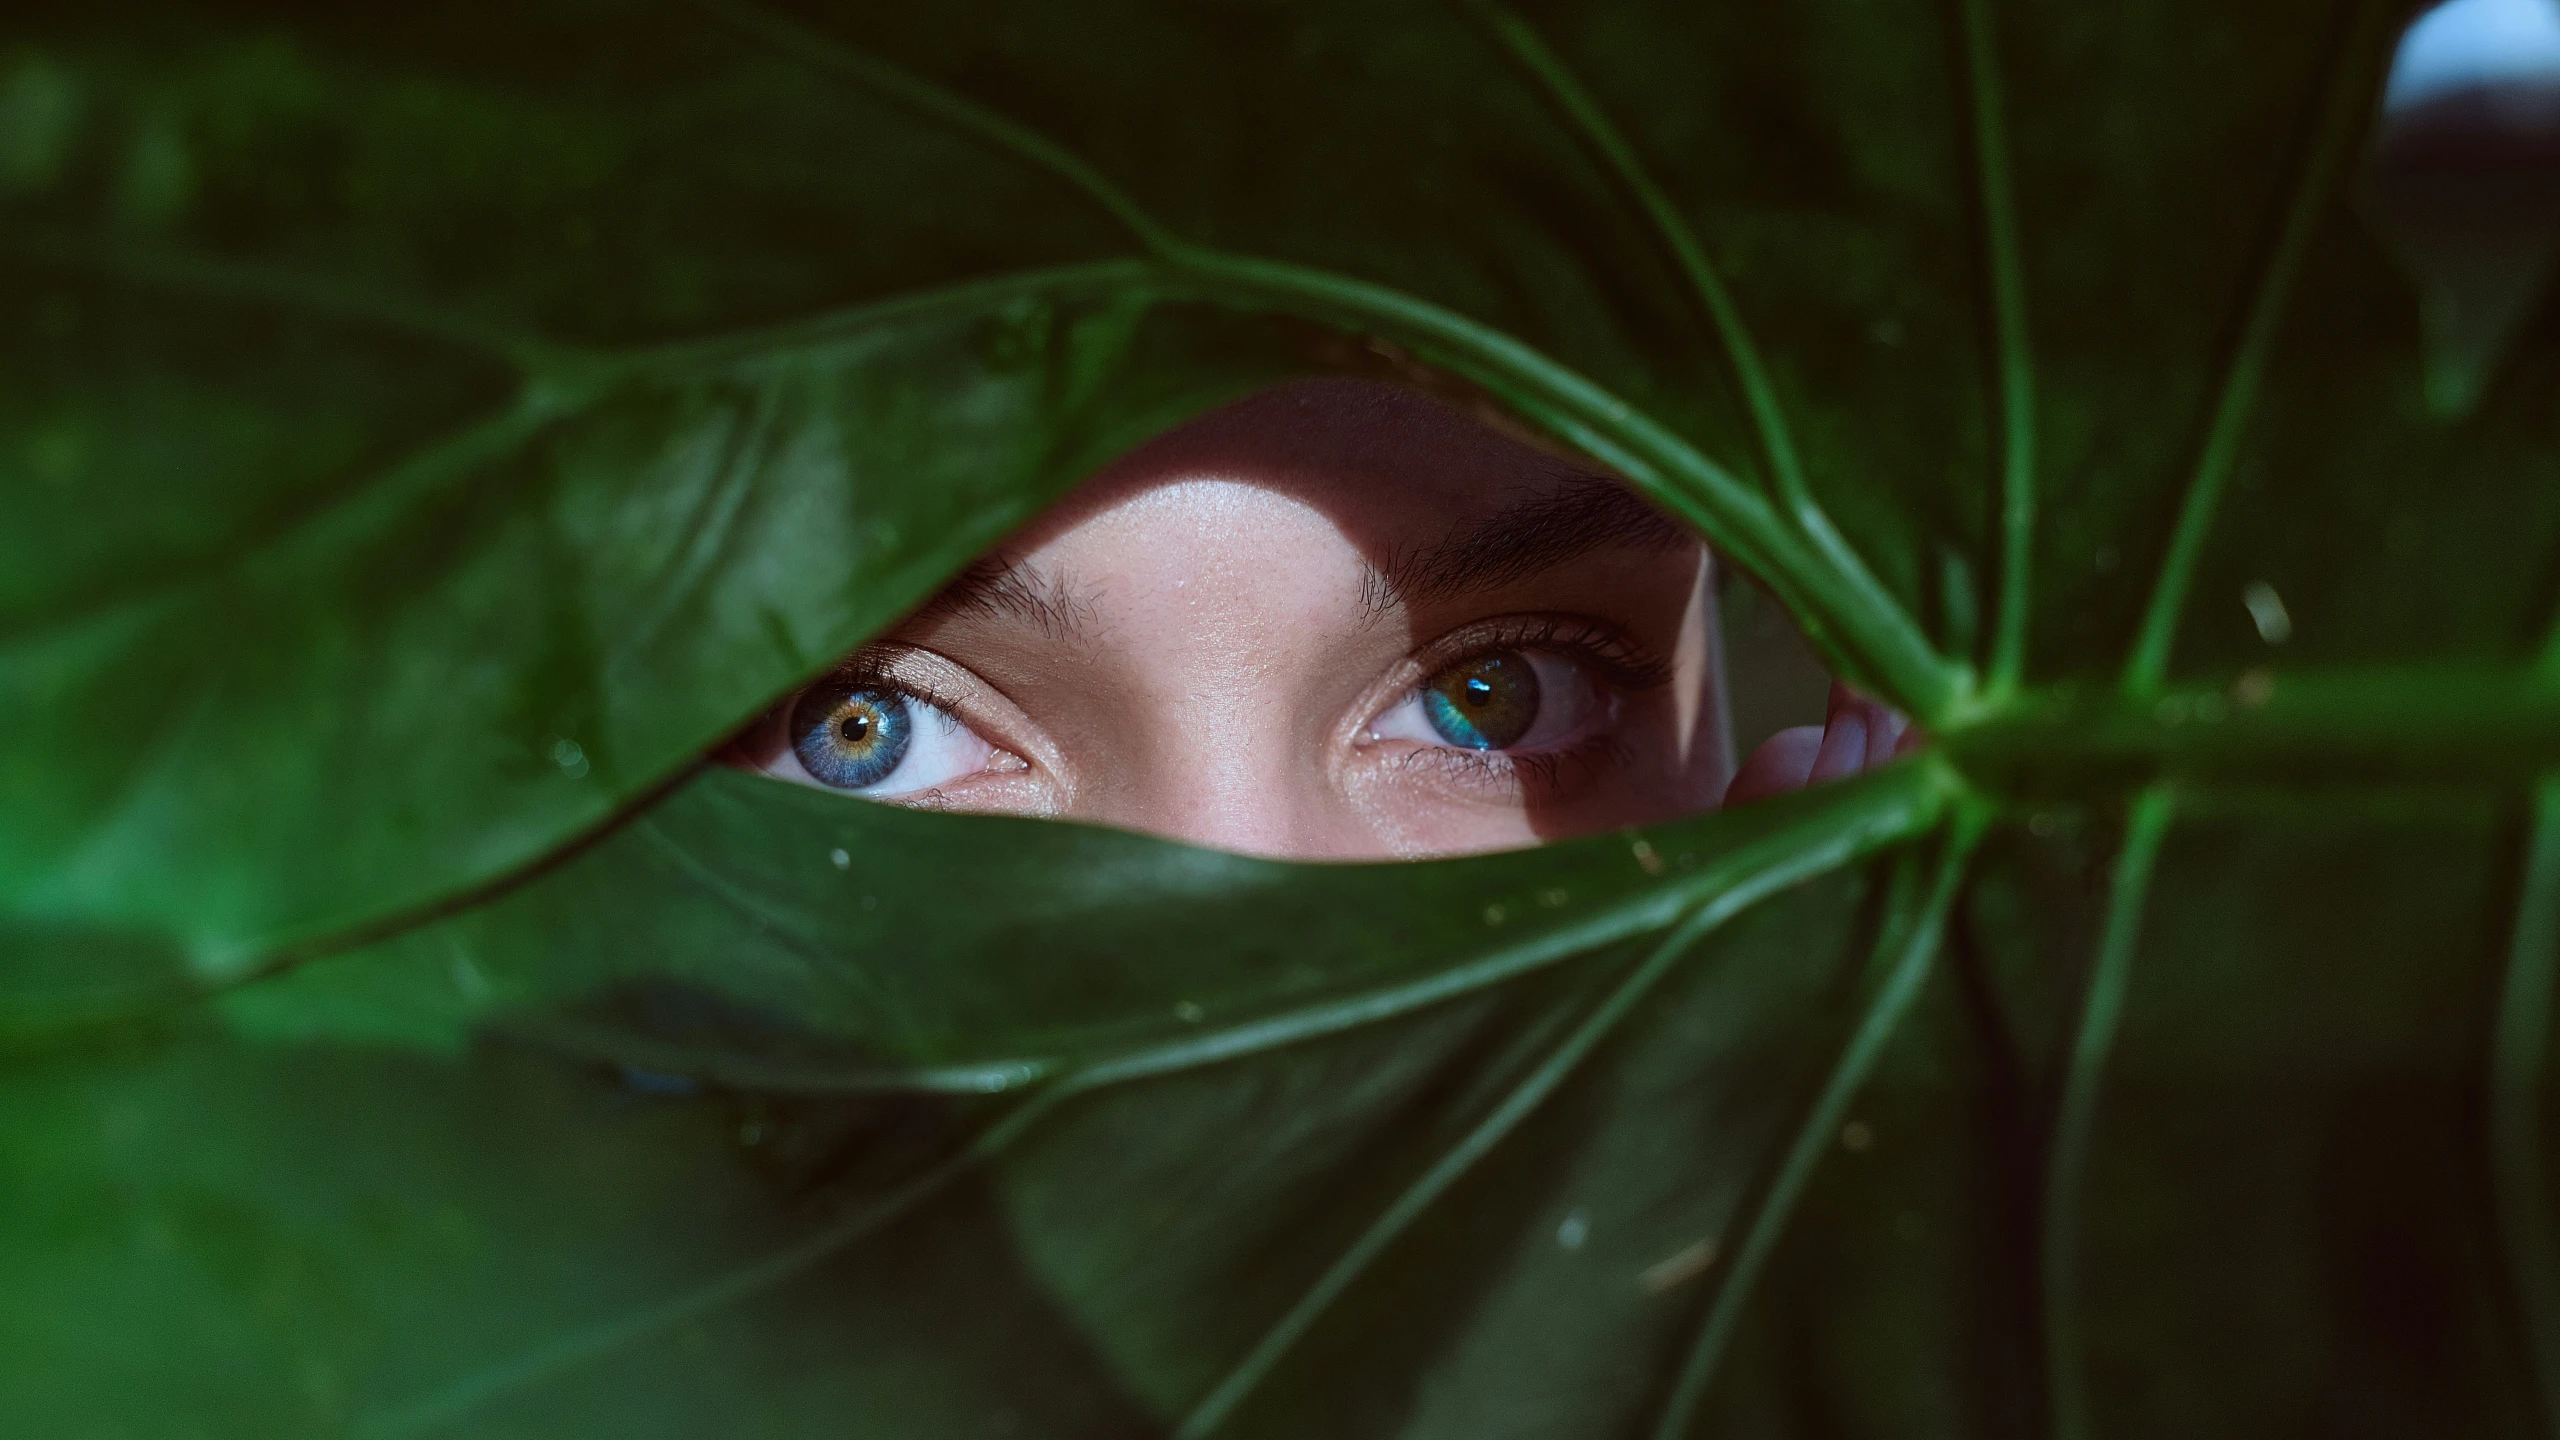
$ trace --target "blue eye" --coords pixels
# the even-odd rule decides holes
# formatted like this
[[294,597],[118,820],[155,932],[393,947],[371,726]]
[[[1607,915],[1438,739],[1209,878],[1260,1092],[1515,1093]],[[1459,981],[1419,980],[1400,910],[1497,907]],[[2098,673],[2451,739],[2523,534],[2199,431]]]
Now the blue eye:
[[792,708],[789,733],[794,752],[809,776],[832,788],[858,790],[877,785],[895,773],[909,751],[914,729],[907,698],[895,691],[866,685],[839,683],[812,687]]
[[1433,731],[1450,745],[1472,750],[1498,750],[1512,746],[1531,731],[1540,715],[1542,686],[1528,657],[1508,651],[1475,656],[1453,663],[1431,676],[1422,689],[1423,709]]

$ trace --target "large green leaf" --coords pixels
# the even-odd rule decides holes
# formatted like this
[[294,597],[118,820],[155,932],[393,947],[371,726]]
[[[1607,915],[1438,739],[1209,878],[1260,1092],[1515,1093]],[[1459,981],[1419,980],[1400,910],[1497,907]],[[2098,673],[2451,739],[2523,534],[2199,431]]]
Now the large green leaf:
[[[2069,8],[1990,0],[1737,6],[1210,0],[882,9],[599,1],[385,10],[243,4],[17,6],[0,41],[0,1099],[0,1413],[38,1434],[2547,1434],[2560,1405],[2547,1053],[2560,951],[2560,322],[2543,306],[2463,414],[2431,400],[2419,304],[2355,199],[2400,5],[2263,0]],[[1117,451],[1220,398],[1365,356],[1448,371],[1659,497],[1792,607],[1829,660],[1926,722],[1934,752],[1876,777],[1768,806],[1520,854],[1405,866],[1296,868],[1060,825],[905,815],[697,767],[701,752]]]

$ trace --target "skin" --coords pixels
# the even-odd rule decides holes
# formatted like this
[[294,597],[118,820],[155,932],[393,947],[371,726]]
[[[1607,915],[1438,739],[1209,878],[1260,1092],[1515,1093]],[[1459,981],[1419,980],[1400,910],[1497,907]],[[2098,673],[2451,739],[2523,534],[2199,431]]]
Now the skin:
[[[1424,396],[1360,380],[1285,384],[1193,420],[1126,456],[848,662],[842,674],[783,704],[740,739],[727,758],[778,778],[915,806],[1073,818],[1162,834],[1229,851],[1296,858],[1367,859],[1485,851],[1671,818],[1853,772],[1891,756],[1901,730],[1889,712],[1838,690],[1827,725],[1777,736],[1734,773],[1717,690],[1711,559],[1700,544],[1617,486]],[[1524,668],[1537,678],[1535,703],[1494,702],[1476,730],[1435,725],[1426,690],[1477,706],[1467,675],[1513,685]],[[882,703],[904,707],[905,750],[876,749]],[[904,756],[884,780],[844,766],[849,755]]]

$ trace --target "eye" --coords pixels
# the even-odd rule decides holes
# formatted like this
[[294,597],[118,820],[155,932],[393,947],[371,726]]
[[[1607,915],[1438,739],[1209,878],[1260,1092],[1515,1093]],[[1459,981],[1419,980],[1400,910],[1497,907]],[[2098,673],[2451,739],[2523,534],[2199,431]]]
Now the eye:
[[1419,694],[1424,713],[1433,730],[1447,743],[1469,749],[1490,750],[1510,747],[1530,731],[1538,717],[1542,698],[1538,675],[1525,656],[1514,653],[1495,653],[1455,663],[1435,674]]
[[808,778],[823,786],[882,799],[934,788],[988,769],[1000,752],[944,708],[875,680],[841,679],[814,686],[793,702],[786,725],[790,753]]
[[1564,655],[1528,650],[1492,650],[1454,660],[1430,674],[1415,691],[1379,717],[1369,728],[1372,739],[1401,739],[1460,750],[1537,752],[1572,743],[1606,716],[1607,702],[1587,667]]

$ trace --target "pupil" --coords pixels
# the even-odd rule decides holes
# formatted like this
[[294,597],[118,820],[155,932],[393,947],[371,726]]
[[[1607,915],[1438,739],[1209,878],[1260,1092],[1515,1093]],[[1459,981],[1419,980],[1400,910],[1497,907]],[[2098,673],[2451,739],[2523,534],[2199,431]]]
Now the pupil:
[[839,728],[842,738],[849,743],[859,743],[865,739],[871,727],[870,716],[860,714],[845,718]]
[[1471,677],[1466,681],[1464,689],[1467,701],[1471,706],[1480,707],[1490,702],[1493,698],[1493,686],[1486,679],[1479,677]]

